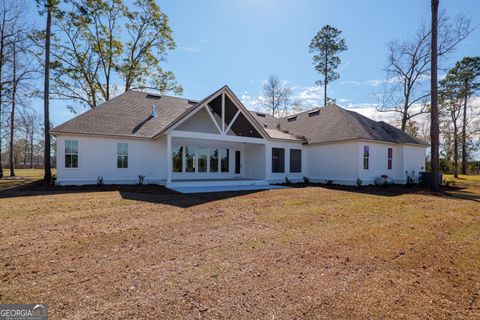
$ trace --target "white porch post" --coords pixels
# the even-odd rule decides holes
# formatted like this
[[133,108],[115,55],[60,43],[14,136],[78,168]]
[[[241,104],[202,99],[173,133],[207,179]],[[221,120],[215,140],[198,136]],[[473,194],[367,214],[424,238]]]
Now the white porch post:
[[173,172],[172,163],[172,153],[171,140],[172,138],[170,134],[168,134],[167,137],[167,178],[166,182],[167,184],[171,183],[172,179],[172,170]]

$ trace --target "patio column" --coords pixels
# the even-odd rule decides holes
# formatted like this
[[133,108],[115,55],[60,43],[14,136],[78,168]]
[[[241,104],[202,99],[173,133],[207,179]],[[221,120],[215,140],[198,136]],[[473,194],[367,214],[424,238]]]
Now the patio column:
[[167,177],[166,182],[167,184],[171,183],[172,179],[172,153],[171,140],[172,138],[170,134],[168,134],[167,137]]

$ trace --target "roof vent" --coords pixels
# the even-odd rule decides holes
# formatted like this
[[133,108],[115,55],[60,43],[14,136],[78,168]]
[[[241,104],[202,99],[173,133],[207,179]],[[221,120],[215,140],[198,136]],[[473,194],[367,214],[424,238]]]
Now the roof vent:
[[311,117],[319,115],[320,111],[321,110],[315,110],[317,111],[312,111],[308,113],[308,116]]
[[262,113],[258,113],[257,111],[256,115],[257,113],[257,116],[265,118],[266,116],[266,115]]
[[287,121],[290,122],[295,121],[297,118],[297,116],[292,116],[288,118]]
[[152,105],[151,116],[151,117],[156,118],[157,116],[157,107],[156,105]]
[[157,100],[161,98],[161,96],[159,95],[152,94],[148,94],[147,93],[146,98],[152,99],[156,99]]

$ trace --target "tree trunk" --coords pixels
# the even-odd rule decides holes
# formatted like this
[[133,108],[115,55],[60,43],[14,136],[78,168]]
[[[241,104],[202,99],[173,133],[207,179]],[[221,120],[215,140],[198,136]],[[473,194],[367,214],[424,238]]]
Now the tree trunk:
[[466,81],[465,84],[465,88],[463,109],[463,113],[462,134],[462,174],[465,175],[467,174],[467,158],[468,160],[467,153],[466,129],[467,125],[467,112],[468,90],[468,81]]
[[9,158],[10,170],[10,176],[13,177],[15,176],[15,171],[14,166],[15,168],[14,157],[14,139],[15,121],[16,87],[17,87],[16,70],[16,46],[14,42],[13,47],[13,70],[12,93],[11,113],[10,124],[10,146],[9,144],[10,150]]
[[34,141],[33,136],[34,138],[33,131],[30,138],[30,163],[31,169],[34,169],[33,158],[34,157],[33,152]]
[[404,111],[402,113],[401,126],[401,130],[405,132],[406,131],[406,127],[408,119],[407,106],[404,106]]
[[328,75],[328,52],[326,49],[325,56],[325,64],[324,81],[324,106],[328,105],[327,104],[327,85],[328,79],[327,81]]
[[2,79],[3,71],[3,62],[4,58],[3,54],[4,50],[4,29],[5,31],[4,23],[5,19],[3,19],[3,22],[2,31],[0,35],[0,42],[1,40],[0,47],[0,179],[3,179],[3,174],[2,153],[2,137],[1,132],[2,122],[3,102],[2,104],[3,98],[3,83]]
[[44,137],[45,141],[44,146],[44,180],[50,183],[51,179],[51,169],[50,148],[51,150],[50,141],[50,131],[49,108],[49,82],[50,60],[50,48],[51,26],[52,5],[51,0],[47,0],[47,14],[45,47],[45,62],[44,85]]
[[23,165],[26,166],[28,154],[28,146],[29,148],[28,139],[28,135],[27,133],[25,137],[25,141],[24,154]]
[[[458,178],[458,128],[457,123],[455,118],[453,123],[454,127],[454,177],[457,178]],[[454,117],[454,114],[451,115]]]
[[437,48],[438,14],[439,0],[431,0],[431,24],[432,28],[431,33],[431,107],[431,189],[435,191],[439,190],[440,183],[439,178],[439,117],[438,104],[437,71],[437,57],[438,53]]

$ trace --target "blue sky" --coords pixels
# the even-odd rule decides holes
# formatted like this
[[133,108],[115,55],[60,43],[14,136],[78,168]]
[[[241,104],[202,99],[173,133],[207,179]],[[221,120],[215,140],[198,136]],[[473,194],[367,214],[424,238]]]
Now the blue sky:
[[[314,69],[308,47],[311,39],[322,26],[329,24],[341,30],[349,49],[341,54],[342,64],[339,69],[341,78],[331,85],[329,93],[339,104],[353,108],[375,105],[382,90],[378,83],[386,78],[385,69],[388,42],[394,39],[407,39],[414,34],[423,18],[428,22],[430,18],[430,0],[381,1],[377,0],[354,1],[340,0],[333,1],[307,0],[180,0],[170,1],[158,0],[160,7],[169,17],[177,48],[169,53],[165,68],[172,70],[183,87],[185,98],[201,99],[226,83],[249,105],[259,96],[262,83],[272,72],[295,88],[297,94],[308,101],[308,106],[321,105],[322,90],[315,88],[314,82],[319,78]],[[471,19],[474,25],[480,24],[480,1],[470,0],[440,0],[440,6],[451,16],[463,13]],[[469,36],[445,64],[452,64],[463,56],[480,54],[480,27]],[[62,103],[54,102],[51,111],[54,124],[58,124],[73,116]],[[40,110],[42,101],[34,101],[34,107]]]

